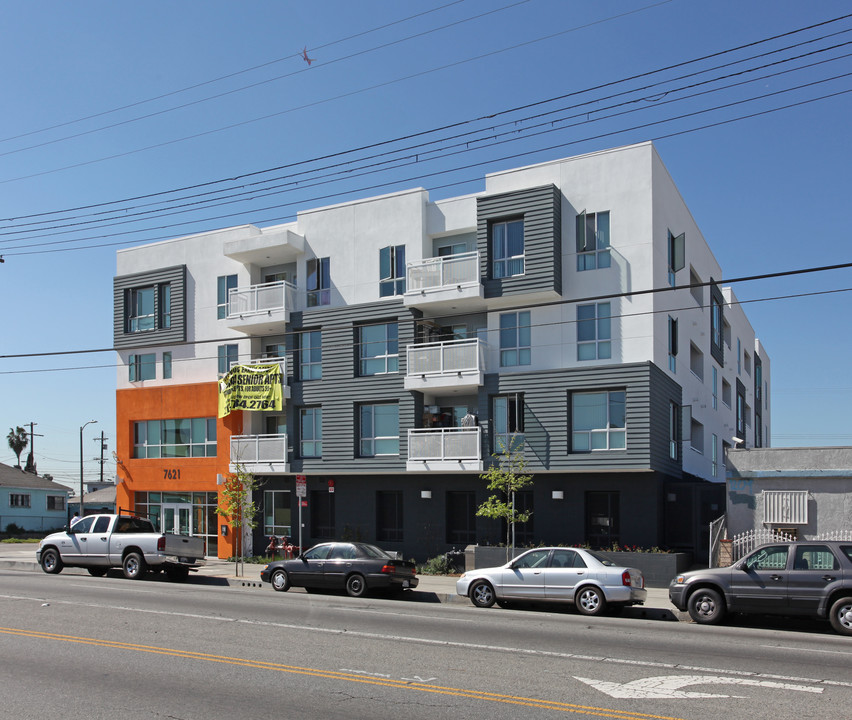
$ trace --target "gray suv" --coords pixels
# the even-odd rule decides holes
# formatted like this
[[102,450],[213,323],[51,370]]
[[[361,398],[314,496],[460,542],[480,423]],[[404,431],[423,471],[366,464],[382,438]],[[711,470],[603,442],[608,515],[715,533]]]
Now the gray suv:
[[677,576],[671,583],[669,589],[670,600],[679,610],[687,610],[696,623],[717,624],[729,613],[800,615],[828,619],[836,632],[852,636],[852,542],[802,541],[778,542],[761,546],[730,567],[691,571]]

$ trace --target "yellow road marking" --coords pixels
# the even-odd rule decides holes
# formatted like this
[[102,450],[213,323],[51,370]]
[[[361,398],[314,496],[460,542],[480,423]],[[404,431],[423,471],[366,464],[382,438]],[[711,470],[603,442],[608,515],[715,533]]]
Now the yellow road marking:
[[24,637],[89,645],[220,663],[335,680],[425,692],[492,702],[578,713],[619,720],[683,720],[674,717],[588,706],[474,690],[470,690],[387,678],[366,677],[358,674],[298,666],[183,650],[92,638],[81,637],[30,630],[0,627],[0,633]]

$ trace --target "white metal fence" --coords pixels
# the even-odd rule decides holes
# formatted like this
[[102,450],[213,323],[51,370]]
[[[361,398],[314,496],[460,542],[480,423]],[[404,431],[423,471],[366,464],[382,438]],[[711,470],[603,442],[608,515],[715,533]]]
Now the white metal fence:
[[[759,528],[735,535],[731,540],[732,558],[734,562],[743,557],[757,547],[766,543],[791,541],[797,539],[776,529]],[[821,533],[813,537],[805,538],[798,538],[799,540],[814,541],[852,541],[852,530],[837,530]]]

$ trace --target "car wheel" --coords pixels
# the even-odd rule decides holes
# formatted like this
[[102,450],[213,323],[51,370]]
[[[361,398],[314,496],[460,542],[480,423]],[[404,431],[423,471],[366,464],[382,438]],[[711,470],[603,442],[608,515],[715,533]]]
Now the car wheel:
[[171,567],[164,570],[169,581],[178,582],[186,581],[189,575],[189,569],[185,567]]
[[147,569],[144,559],[140,553],[130,552],[124,559],[122,568],[125,578],[135,580],[141,579],[144,575]]
[[852,635],[852,597],[842,597],[833,603],[830,611],[829,618],[833,629],[837,632],[844,635]]
[[44,572],[50,574],[57,574],[61,572],[63,568],[63,563],[57,550],[51,548],[44,551],[41,556],[41,566]]
[[601,590],[595,587],[588,586],[581,589],[575,597],[575,604],[579,612],[584,615],[593,616],[599,615],[603,613],[606,607],[606,600]]
[[359,574],[353,574],[348,577],[346,581],[346,591],[349,596],[356,597],[362,597],[366,592],[367,588],[365,580],[363,576]]
[[717,624],[721,622],[726,613],[726,609],[724,601],[721,596],[716,590],[709,588],[700,588],[691,595],[688,601],[688,612],[693,621],[700,624]]
[[474,583],[471,587],[469,592],[469,596],[473,604],[478,607],[487,608],[493,606],[496,600],[496,596],[493,587],[486,581],[482,580]]
[[97,567],[91,567],[87,569],[89,574],[95,577],[103,577],[107,572],[107,568]]
[[290,587],[290,582],[285,570],[278,568],[272,574],[270,580],[273,590],[280,592],[286,592]]

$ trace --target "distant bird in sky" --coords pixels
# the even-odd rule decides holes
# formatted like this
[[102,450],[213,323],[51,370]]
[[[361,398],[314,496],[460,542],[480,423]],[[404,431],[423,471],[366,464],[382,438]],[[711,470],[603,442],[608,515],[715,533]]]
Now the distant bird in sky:
[[314,59],[308,57],[306,49],[306,45],[303,49],[302,53],[302,57],[304,61],[306,61],[309,67],[314,60]]

